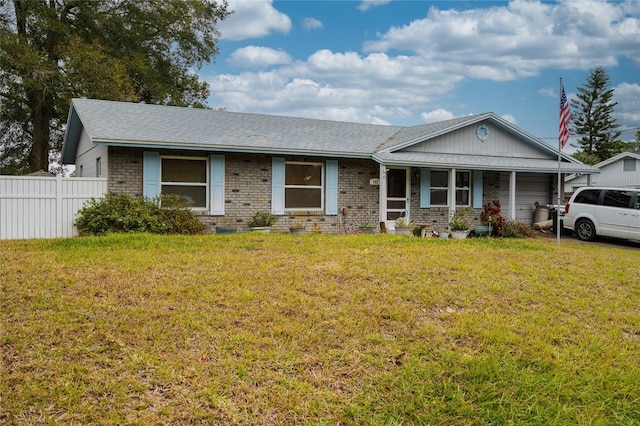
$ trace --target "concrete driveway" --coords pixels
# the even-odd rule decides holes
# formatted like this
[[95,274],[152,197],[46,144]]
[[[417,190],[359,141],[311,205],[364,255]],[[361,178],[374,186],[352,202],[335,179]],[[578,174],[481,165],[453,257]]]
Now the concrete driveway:
[[[634,241],[619,239],[604,237],[597,237],[595,241],[591,242],[580,241],[576,236],[568,234],[568,232],[561,235],[561,245],[563,241],[570,241],[574,243],[589,245],[595,245],[605,247],[620,248],[640,251],[640,241]],[[557,234],[553,232],[548,231],[546,232],[538,232],[537,236],[552,239],[557,239]]]

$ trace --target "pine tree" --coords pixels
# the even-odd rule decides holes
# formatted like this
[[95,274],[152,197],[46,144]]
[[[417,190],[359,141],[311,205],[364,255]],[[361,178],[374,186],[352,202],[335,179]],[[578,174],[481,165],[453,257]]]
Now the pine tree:
[[578,147],[586,154],[593,154],[601,161],[609,158],[619,152],[620,146],[617,140],[622,133],[616,129],[621,126],[612,117],[612,112],[617,103],[612,101],[614,90],[609,88],[610,84],[610,78],[604,67],[598,67],[590,72],[585,85],[578,88],[577,100],[571,100],[573,120],[572,133],[580,135]]

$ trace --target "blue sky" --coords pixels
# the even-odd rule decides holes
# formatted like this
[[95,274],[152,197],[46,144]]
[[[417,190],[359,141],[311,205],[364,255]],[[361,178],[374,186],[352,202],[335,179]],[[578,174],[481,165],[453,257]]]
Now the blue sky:
[[382,0],[349,1],[263,0],[229,0],[232,16],[220,24],[219,57],[198,71],[201,78],[211,85],[210,108],[223,107],[230,111],[397,125],[414,125],[492,111],[551,145],[557,146],[559,80],[562,76],[568,98],[572,99],[593,68],[604,65],[610,76],[616,105],[614,117],[625,131],[621,139],[632,140],[640,123],[640,0],[600,1],[580,0],[558,1],[434,1]]

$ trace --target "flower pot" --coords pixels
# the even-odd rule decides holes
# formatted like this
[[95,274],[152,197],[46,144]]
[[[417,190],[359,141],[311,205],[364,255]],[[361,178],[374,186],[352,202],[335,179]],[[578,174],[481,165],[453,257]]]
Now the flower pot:
[[304,234],[306,233],[306,229],[303,227],[291,227],[290,230],[291,234]]
[[474,228],[474,232],[476,236],[488,236],[490,231],[490,229],[488,225],[475,225]]
[[438,234],[439,238],[449,238],[449,233],[447,232],[439,232]]
[[395,234],[398,235],[412,236],[413,235],[412,228],[402,227],[404,228],[396,228],[395,230]]
[[467,236],[469,231],[467,230],[452,230],[451,233],[451,237],[454,239],[465,239]]
[[252,232],[265,233],[271,233],[271,227],[252,227],[250,228]]
[[229,227],[219,226],[215,228],[216,232],[216,234],[228,234],[235,233],[237,230],[237,228],[233,227]]

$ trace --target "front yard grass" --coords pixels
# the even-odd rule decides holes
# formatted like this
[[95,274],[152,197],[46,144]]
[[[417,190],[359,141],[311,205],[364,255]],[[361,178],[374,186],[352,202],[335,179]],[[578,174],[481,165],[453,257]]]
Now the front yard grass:
[[487,425],[492,424],[625,425],[640,424],[640,252],[565,242],[557,248],[555,240],[466,239],[462,241],[410,238],[388,235],[269,235],[248,233],[230,235],[186,236],[117,235],[56,240],[0,241],[1,327],[0,424],[378,424]]

